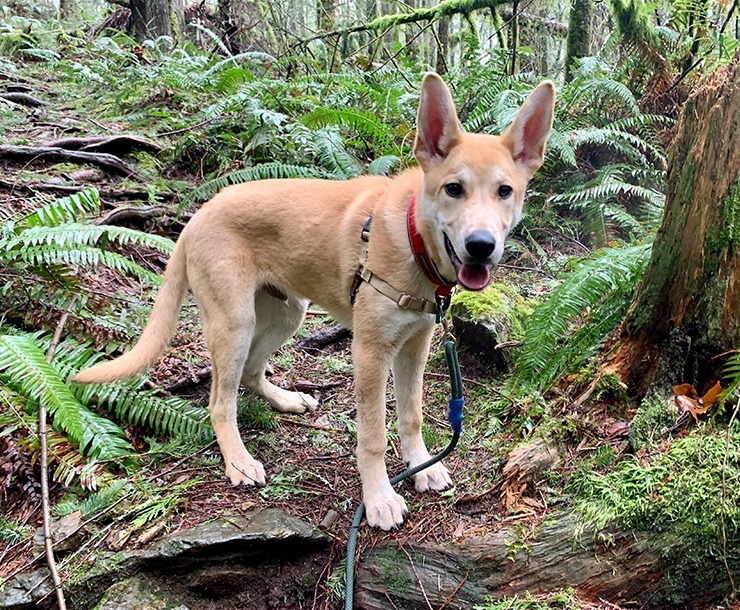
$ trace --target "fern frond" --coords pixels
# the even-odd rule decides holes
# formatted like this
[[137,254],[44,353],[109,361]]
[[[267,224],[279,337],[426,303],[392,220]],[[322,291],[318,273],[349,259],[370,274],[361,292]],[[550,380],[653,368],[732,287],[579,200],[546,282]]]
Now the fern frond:
[[601,181],[591,186],[579,186],[563,193],[551,196],[548,200],[552,203],[567,205],[575,208],[583,206],[595,200],[604,200],[622,195],[633,196],[650,202],[656,205],[662,206],[664,202],[664,195],[657,191],[628,183],[610,175],[606,175]]
[[554,157],[564,164],[573,167],[577,166],[577,161],[575,149],[570,138],[553,127],[549,135],[546,148],[547,152],[548,162]]
[[93,401],[113,411],[118,419],[126,423],[140,425],[151,430],[155,433],[173,437],[210,440],[212,433],[207,409],[194,406],[192,402],[178,397],[163,397],[157,395],[158,390],[141,391],[141,380],[129,382],[96,385],[78,386],[73,390],[77,398],[84,403]]
[[634,95],[628,87],[619,81],[607,78],[586,78],[578,81],[577,91],[574,99],[583,96],[595,100],[602,100],[609,97],[618,101],[632,114],[640,114],[640,109]]
[[26,228],[40,226],[53,227],[78,220],[82,217],[99,212],[101,207],[98,189],[92,188],[58,199],[43,206],[16,223],[14,230],[18,231]]
[[522,346],[515,364],[512,386],[521,388],[523,392],[534,390],[542,391],[549,387],[561,374],[569,372],[592,355],[622,318],[629,304],[634,287],[641,276],[648,261],[651,244],[605,249],[586,261],[552,292],[548,299],[536,309],[528,321]]
[[302,123],[312,129],[327,127],[338,127],[350,130],[366,137],[385,150],[395,148],[393,135],[390,127],[380,122],[375,115],[369,112],[328,108],[318,108],[302,118]]
[[401,159],[397,156],[393,155],[384,155],[373,160],[367,167],[367,173],[371,175],[388,175],[395,166],[401,163]]
[[325,178],[330,176],[325,173],[312,168],[275,162],[271,162],[253,166],[231,172],[210,180],[197,187],[191,194],[194,201],[204,201],[209,199],[226,186],[262,179],[281,178]]
[[109,268],[125,274],[131,274],[153,285],[161,283],[161,276],[142,267],[124,256],[114,252],[105,251],[95,247],[80,245],[73,248],[61,248],[53,244],[44,244],[37,246],[23,246],[18,251],[18,257],[26,263],[38,267],[50,265],[66,265],[90,268],[101,264]]
[[1,335],[0,340],[0,374],[5,382],[16,391],[35,403],[44,403],[55,426],[64,431],[83,453],[102,459],[119,458],[131,453],[132,449],[124,437],[122,430],[112,422],[93,413],[80,403],[52,365],[47,362],[44,354],[37,346],[31,337],[24,335]]
[[[94,404],[102,406],[114,413],[119,420],[128,424],[140,425],[156,433],[173,437],[210,440],[212,433],[207,409],[194,406],[191,401],[176,397],[161,397],[161,389],[142,391],[145,380],[135,379],[128,381],[108,384],[72,385],[71,390],[77,400],[83,404]],[[65,378],[93,365],[99,359],[99,355],[91,345],[77,343],[69,339],[57,345],[55,356],[55,367]],[[48,341],[48,337],[39,337],[38,342],[43,345]]]
[[326,170],[333,176],[339,179],[348,179],[361,175],[361,166],[355,157],[350,154],[341,135],[336,130],[329,128],[315,130],[312,134],[310,140],[310,148],[322,168]]
[[72,249],[83,245],[104,247],[110,241],[123,245],[128,244],[142,245],[170,255],[174,247],[174,242],[166,237],[120,226],[83,224],[71,222],[66,224],[52,227],[44,226],[31,227],[18,236],[18,240],[30,245],[50,244],[62,249]]
[[735,402],[740,400],[740,353],[736,353],[729,357],[723,369],[723,376],[726,386],[719,399]]

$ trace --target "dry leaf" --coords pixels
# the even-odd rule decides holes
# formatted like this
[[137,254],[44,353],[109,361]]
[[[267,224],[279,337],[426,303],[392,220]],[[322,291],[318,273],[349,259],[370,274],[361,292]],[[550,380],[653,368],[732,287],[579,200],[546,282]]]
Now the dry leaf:
[[714,404],[721,393],[722,393],[723,389],[719,381],[711,388],[710,388],[700,400],[700,402],[707,406]]
[[699,397],[698,393],[692,384],[685,383],[672,387],[673,391],[676,397],[682,396],[690,398],[698,401]]

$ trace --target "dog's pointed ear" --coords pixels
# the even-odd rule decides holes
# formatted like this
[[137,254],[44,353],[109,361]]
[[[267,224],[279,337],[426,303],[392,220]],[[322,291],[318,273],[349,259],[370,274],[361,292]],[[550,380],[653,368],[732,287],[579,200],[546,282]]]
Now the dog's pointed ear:
[[515,163],[524,169],[529,179],[543,163],[545,146],[553,121],[555,94],[554,84],[550,81],[542,81],[530,94],[517,114],[513,123],[501,136],[511,151]]
[[448,88],[439,75],[430,72],[425,75],[421,87],[421,94],[417,117],[417,131],[414,148],[414,155],[421,166],[425,168],[436,160],[444,159],[459,141],[461,133],[453,100]]

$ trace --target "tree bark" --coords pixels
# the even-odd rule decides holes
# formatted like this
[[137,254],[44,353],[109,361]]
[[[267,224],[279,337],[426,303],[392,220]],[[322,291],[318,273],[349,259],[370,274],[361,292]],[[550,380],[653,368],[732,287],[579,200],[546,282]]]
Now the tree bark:
[[569,515],[544,525],[533,540],[522,539],[522,533],[512,526],[490,536],[472,539],[456,545],[406,545],[400,548],[394,544],[376,546],[361,559],[355,590],[355,607],[359,610],[390,610],[397,607],[406,610],[425,610],[443,607],[449,610],[467,610],[489,598],[511,597],[515,595],[548,593],[571,587],[576,589],[583,598],[619,603],[637,600],[645,602],[656,589],[663,573],[655,541],[644,535],[612,529],[600,533],[586,532],[579,536],[577,519]]
[[79,17],[79,6],[76,0],[60,0],[59,5],[60,20],[66,20],[75,19]]
[[132,35],[138,42],[163,36],[178,38],[181,34],[184,21],[184,0],[130,0],[130,6],[132,13]]
[[445,18],[438,21],[437,25],[436,36],[437,45],[435,70],[438,74],[443,75],[447,73],[448,69],[447,61],[449,48],[449,18]]
[[588,57],[590,52],[592,33],[592,19],[594,7],[593,0],[572,0],[566,43],[566,53],[564,69],[565,82],[569,82],[572,79],[573,61],[578,58]]
[[623,327],[622,344],[610,366],[623,377],[637,396],[642,395],[658,375],[668,371],[671,378],[659,381],[672,383],[691,382],[700,390],[717,375],[721,360],[715,358],[728,350],[740,347],[740,59],[739,52],[730,64],[717,70],[684,106],[669,160],[665,211],[661,227],[656,237],[651,259]]

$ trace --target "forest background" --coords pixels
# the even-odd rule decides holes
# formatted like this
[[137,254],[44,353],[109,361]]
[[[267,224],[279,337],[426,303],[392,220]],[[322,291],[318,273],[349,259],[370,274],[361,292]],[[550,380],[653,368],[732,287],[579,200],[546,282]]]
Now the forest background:
[[[91,523],[83,549],[62,557],[63,580],[73,583],[92,548],[130,548],[235,507],[282,506],[318,525],[330,508],[340,515],[324,571],[309,585],[315,607],[339,608],[342,544],[359,492],[352,472],[353,412],[349,340],[322,311],[311,310],[304,330],[276,356],[273,373],[279,383],[315,393],[323,407],[303,418],[278,416],[247,395],[241,398],[240,424],[253,452],[280,466],[264,490],[237,493],[224,486],[205,408],[210,370],[193,303],[187,304],[171,350],[150,376],[129,383],[83,388],[66,382],[69,374],[130,347],[143,327],[172,243],[194,210],[225,185],[268,177],[352,178],[362,173],[393,174],[414,163],[411,153],[419,84],[424,71],[436,70],[450,83],[464,129],[499,134],[532,88],[543,78],[555,79],[559,97],[545,165],[530,185],[525,217],[513,236],[494,285],[482,295],[459,294],[454,307],[467,383],[468,413],[461,453],[450,460],[459,484],[439,502],[413,495],[406,541],[451,544],[516,523],[524,549],[547,521],[566,511],[578,516],[568,545],[584,530],[619,527],[660,541],[650,605],[714,607],[734,598],[740,556],[740,441],[736,440],[740,384],[740,191],[737,159],[739,0],[606,0],[447,0],[443,2],[223,0],[186,5],[180,0],[3,2],[0,6],[0,346],[0,572],[7,580],[33,565],[32,538],[42,512],[39,410],[47,410],[52,513],[58,518],[76,512]],[[539,598],[479,599],[484,608],[589,608],[600,602],[574,582],[572,591],[555,585]],[[430,366],[426,402],[442,405],[446,391],[438,336]],[[445,424],[433,418],[424,431],[428,442],[439,447],[446,438]],[[700,163],[707,140],[726,152],[713,168]],[[385,540],[374,532],[366,548]],[[395,423],[388,417],[393,450]]]

